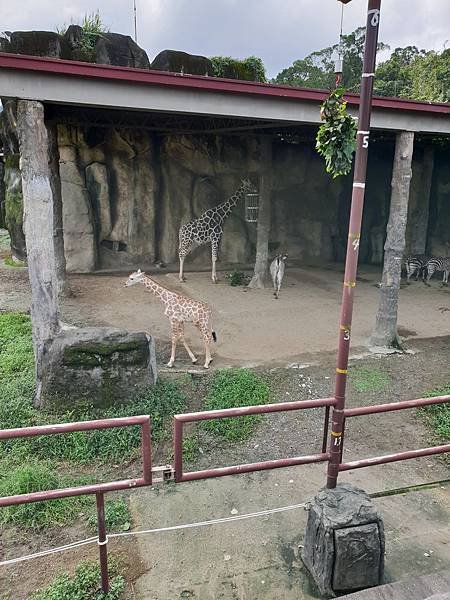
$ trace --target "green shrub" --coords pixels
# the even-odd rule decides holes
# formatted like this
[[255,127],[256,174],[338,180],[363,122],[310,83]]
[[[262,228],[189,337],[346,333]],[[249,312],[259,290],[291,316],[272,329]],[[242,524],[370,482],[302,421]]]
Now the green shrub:
[[231,286],[235,287],[236,286],[246,285],[250,280],[250,279],[246,274],[242,272],[237,270],[234,270],[230,273],[226,274],[226,278],[229,282]]
[[123,597],[123,592],[125,585],[125,579],[118,572],[117,562],[110,558],[109,562],[110,588],[110,592],[105,595],[101,590],[100,570],[98,562],[90,561],[81,562],[77,567],[74,575],[70,576],[66,573],[55,578],[49,586],[37,592],[31,596],[31,600],[118,600]]
[[[108,532],[127,531],[131,528],[131,514],[127,503],[122,497],[121,499],[105,502],[105,524]],[[95,508],[89,516],[87,521],[88,523],[89,529],[95,533],[98,531],[97,524],[97,511]]]
[[[0,512],[0,524],[11,524],[23,527],[38,529],[47,526],[62,525],[72,522],[77,516],[82,508],[93,501],[85,495],[71,498],[66,498],[5,507]],[[70,478],[58,474],[51,463],[34,460],[29,458],[27,464],[5,468],[7,464],[3,463],[3,473],[0,479],[0,496],[7,496],[48,490],[67,487],[71,485],[87,483],[81,480],[76,483]]]
[[[218,371],[214,374],[209,392],[205,398],[203,405],[206,410],[211,410],[265,404],[269,402],[270,396],[268,384],[258,375],[249,369],[224,369]],[[206,430],[218,435],[230,441],[238,441],[248,438],[253,432],[256,425],[262,418],[259,414],[241,417],[218,419],[203,422],[203,426]]]

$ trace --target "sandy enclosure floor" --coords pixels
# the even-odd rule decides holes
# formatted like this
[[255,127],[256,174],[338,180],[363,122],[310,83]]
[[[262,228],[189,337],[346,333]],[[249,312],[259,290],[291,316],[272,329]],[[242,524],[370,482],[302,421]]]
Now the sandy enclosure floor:
[[[215,365],[252,366],[267,364],[283,364],[304,358],[308,354],[335,350],[342,289],[342,268],[337,265],[329,268],[287,268],[280,299],[275,301],[271,289],[257,290],[229,286],[222,273],[218,285],[211,284],[208,272],[188,273],[187,283],[180,284],[175,273],[153,275],[155,279],[170,289],[183,292],[190,297],[207,301],[213,309],[213,324],[218,336]],[[107,325],[134,330],[144,330],[154,335],[160,352],[165,356],[167,343],[170,339],[170,327],[162,304],[141,286],[124,289],[126,274],[96,274],[92,275],[70,275],[70,282],[74,295],[62,303],[62,317],[67,323],[79,326]],[[450,334],[450,288],[443,288],[436,279],[429,288],[418,282],[402,288],[400,293],[399,320],[400,333],[408,339],[437,337]],[[353,351],[365,346],[373,328],[379,297],[379,270],[362,267],[357,285],[352,340]],[[1,268],[0,308],[27,309],[31,303],[26,269]],[[203,355],[202,343],[196,330],[190,324],[186,328],[186,336],[193,349]],[[190,364],[184,349],[179,347],[176,366],[183,367]]]

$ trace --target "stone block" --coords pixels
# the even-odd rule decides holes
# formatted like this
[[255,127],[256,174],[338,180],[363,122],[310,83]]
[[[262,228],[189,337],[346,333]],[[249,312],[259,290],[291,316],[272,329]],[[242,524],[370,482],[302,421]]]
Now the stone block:
[[303,561],[313,578],[321,594],[326,597],[333,597],[340,593],[347,593],[361,589],[378,585],[383,582],[384,568],[384,529],[382,519],[369,496],[362,490],[350,484],[340,484],[334,489],[324,489],[319,492],[312,503],[309,512],[302,556]]
[[128,401],[138,389],[156,383],[157,376],[154,339],[144,332],[130,332],[113,328],[82,328],[64,330],[54,340],[49,350],[42,376],[41,405],[71,408],[78,403],[88,403],[95,406],[107,406]]

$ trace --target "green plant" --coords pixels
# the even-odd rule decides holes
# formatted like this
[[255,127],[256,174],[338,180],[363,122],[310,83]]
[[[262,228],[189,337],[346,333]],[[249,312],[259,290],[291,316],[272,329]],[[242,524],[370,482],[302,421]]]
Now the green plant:
[[[204,400],[203,406],[207,410],[230,408],[244,406],[250,406],[269,403],[270,395],[268,384],[258,375],[249,369],[224,369],[216,371],[213,377],[210,390]],[[218,435],[230,441],[236,441],[248,438],[253,432],[256,425],[262,417],[258,415],[247,416],[212,420],[203,422],[203,427],[208,431]]]
[[390,380],[389,376],[385,373],[377,369],[359,368],[351,369],[350,380],[355,389],[359,392],[365,392],[381,390],[389,384]]
[[211,59],[213,70],[213,76],[252,81],[266,82],[266,76],[264,64],[260,58],[253,56],[248,57],[244,59],[237,59],[227,56],[214,56],[209,58]]
[[[131,526],[131,515],[128,504],[123,498],[117,500],[105,502],[105,522],[107,531],[111,532],[114,531],[128,531]],[[97,533],[97,510],[93,511],[88,517],[87,521],[89,529]]]
[[183,459],[187,462],[193,461],[197,456],[199,452],[199,445],[197,436],[192,435],[190,436],[185,436],[183,439]]
[[225,277],[229,282],[231,287],[232,286],[239,286],[246,285],[249,281],[249,277],[244,273],[235,269],[231,273],[227,273]]
[[[76,518],[83,507],[92,501],[87,496],[78,496],[73,498],[65,498],[5,507],[0,511],[0,524],[11,524],[23,527],[37,529],[47,526],[62,525],[72,522]],[[47,461],[39,461],[29,457],[27,463],[19,466],[12,466],[6,469],[7,464],[5,460],[2,466],[3,473],[0,479],[0,496],[6,496],[43,491],[65,487],[76,484],[73,480],[59,474],[55,469],[53,464]],[[85,480],[80,480],[76,483],[85,483]]]
[[4,264],[10,267],[19,268],[21,268],[26,267],[26,263],[22,261],[13,259],[12,256],[6,256],[4,259]]
[[[440,438],[447,440],[450,439],[450,403],[427,406],[419,409],[419,413],[424,417],[432,429],[434,434]],[[445,395],[450,395],[450,381],[448,384],[440,388],[433,389],[425,394],[426,397],[440,396]]]
[[43,589],[38,591],[31,596],[31,600],[118,600],[123,597],[123,591],[125,587],[125,580],[123,576],[118,573],[118,564],[114,557],[110,557],[108,568],[110,579],[110,593],[104,594],[101,590],[100,571],[99,566],[97,561],[87,561],[80,563],[77,567],[73,576],[65,573],[55,578],[50,585]]
[[[82,33],[80,41],[80,49],[84,55],[84,58],[91,59],[97,42],[98,37],[101,37],[103,33],[109,32],[109,28],[105,26],[98,10],[88,14],[86,13],[83,18],[81,23]],[[69,27],[65,24],[62,26],[57,26],[56,29],[59,35],[64,35]]]
[[356,137],[357,127],[354,119],[346,110],[346,101],[342,100],[345,90],[341,87],[332,91],[321,107],[321,118],[324,122],[319,129],[316,140],[316,148],[319,154],[324,157],[326,164],[326,171],[332,174],[334,179],[339,176],[348,174],[351,169],[353,157],[356,146]]

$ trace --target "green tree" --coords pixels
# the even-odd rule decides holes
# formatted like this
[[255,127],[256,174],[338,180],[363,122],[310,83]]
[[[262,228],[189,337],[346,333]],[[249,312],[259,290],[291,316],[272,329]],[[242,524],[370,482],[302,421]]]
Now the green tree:
[[[274,83],[309,88],[334,88],[335,76],[334,72],[335,66],[335,57],[340,53],[343,59],[343,85],[348,89],[356,92],[359,88],[362,70],[365,36],[365,27],[360,27],[351,33],[343,36],[340,44],[336,44],[312,53],[303,59],[296,60],[291,66],[281,71],[273,81]],[[378,50],[389,48],[384,43],[378,43]]]
[[433,51],[428,52],[416,58],[411,65],[411,79],[412,83],[410,97],[417,100],[432,102],[450,102],[450,49],[447,49],[440,53]]
[[411,67],[418,57],[426,54],[425,50],[420,50],[415,46],[409,46],[402,48],[396,48],[391,55],[389,59],[379,64],[376,70],[376,76],[374,82],[374,93],[381,96],[400,97],[410,98],[412,91],[412,71]]

